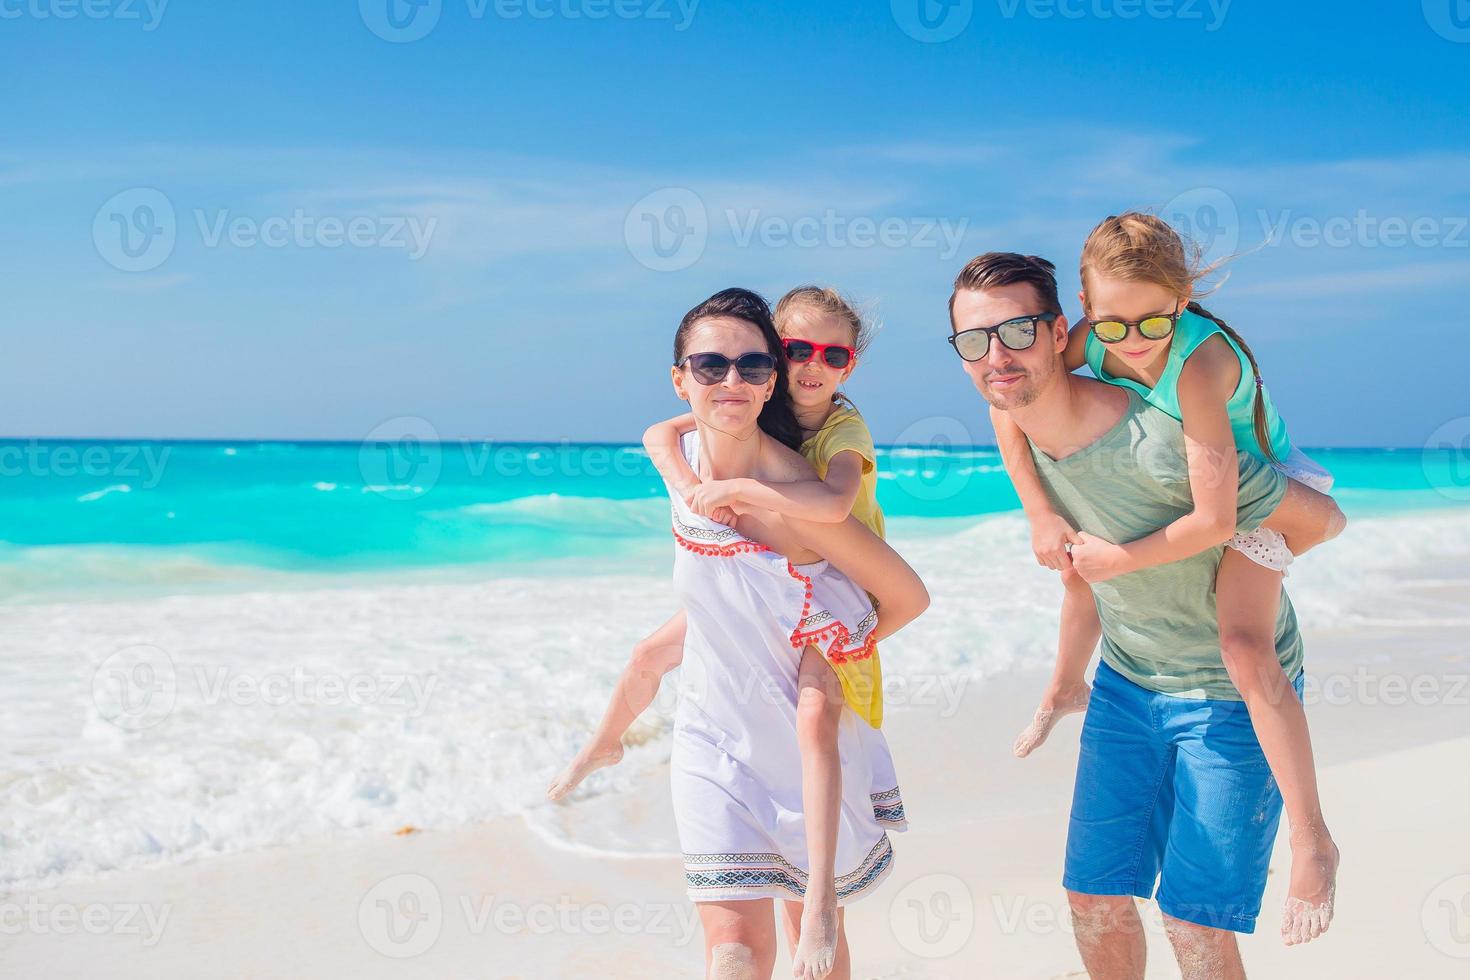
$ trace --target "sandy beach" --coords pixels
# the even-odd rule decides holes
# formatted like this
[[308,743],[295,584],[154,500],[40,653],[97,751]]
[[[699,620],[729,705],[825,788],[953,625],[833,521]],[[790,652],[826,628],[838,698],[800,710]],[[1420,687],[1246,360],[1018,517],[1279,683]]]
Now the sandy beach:
[[[410,833],[286,846],[74,881],[56,888],[5,895],[0,975],[23,977],[303,977],[690,977],[702,974],[702,942],[693,908],[683,897],[664,768],[648,771],[633,792],[593,797],[455,831]],[[1325,940],[1287,949],[1275,931],[1290,859],[1280,835],[1258,932],[1242,940],[1247,967],[1255,976],[1462,977],[1470,967],[1470,855],[1463,834],[1470,798],[1464,767],[1470,752],[1470,662],[1462,630],[1442,625],[1470,615],[1460,578],[1427,570],[1409,594],[1439,625],[1338,633],[1309,630],[1307,695],[1327,816],[1343,852],[1337,919]],[[1065,719],[1051,741],[1026,761],[1009,755],[1011,737],[1028,715],[1044,675],[1028,670],[913,692],[886,722],[913,830],[895,835],[896,869],[877,891],[852,907],[848,920],[858,977],[1081,977],[1059,879],[1079,720]],[[1178,976],[1153,903],[1142,903],[1153,977]],[[628,854],[633,839],[649,854]]]

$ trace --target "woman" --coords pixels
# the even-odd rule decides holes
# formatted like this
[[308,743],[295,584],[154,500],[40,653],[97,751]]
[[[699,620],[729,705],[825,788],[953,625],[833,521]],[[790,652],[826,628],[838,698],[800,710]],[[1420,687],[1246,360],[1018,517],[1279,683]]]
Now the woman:
[[[671,765],[671,784],[689,895],[700,906],[709,978],[770,977],[777,952],[772,900],[782,898],[785,928],[793,950],[801,933],[806,855],[797,726],[798,666],[808,646],[838,662],[870,647],[920,615],[929,596],[911,567],[859,521],[819,524],[739,506],[734,527],[695,515],[677,492],[670,491],[676,542],[675,588],[688,619]],[[791,405],[781,344],[765,300],[747,290],[729,288],[686,313],[676,335],[672,379],[677,394],[688,401],[697,426],[679,445],[701,480],[748,478],[777,482],[816,480],[815,472],[796,450],[802,436]],[[846,709],[837,735],[843,770],[834,872],[839,907],[872,889],[892,868],[892,854],[885,827],[903,829],[905,816],[883,734]],[[830,928],[831,955],[802,956],[803,977],[851,975],[840,907]]]

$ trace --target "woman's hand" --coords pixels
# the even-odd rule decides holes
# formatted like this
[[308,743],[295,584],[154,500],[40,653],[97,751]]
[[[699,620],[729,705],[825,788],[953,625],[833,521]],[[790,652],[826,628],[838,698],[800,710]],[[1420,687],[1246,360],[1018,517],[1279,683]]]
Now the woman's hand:
[[1071,563],[1084,580],[1092,585],[1136,570],[1126,550],[1121,546],[1086,532],[1078,532],[1070,552]]
[[1063,571],[1071,564],[1066,548],[1069,543],[1075,545],[1081,540],[1077,533],[1066,520],[1054,512],[1047,512],[1036,517],[1032,522],[1032,547],[1038,563],[1053,570]]

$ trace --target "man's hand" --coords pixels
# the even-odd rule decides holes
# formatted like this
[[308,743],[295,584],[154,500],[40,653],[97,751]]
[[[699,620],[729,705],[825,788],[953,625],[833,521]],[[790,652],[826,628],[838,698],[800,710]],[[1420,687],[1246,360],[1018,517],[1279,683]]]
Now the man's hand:
[[1134,571],[1130,557],[1123,547],[1086,532],[1079,532],[1070,552],[1070,558],[1074,568],[1088,584],[1095,584]]
[[1077,533],[1065,519],[1053,512],[1049,512],[1036,518],[1032,523],[1032,545],[1035,556],[1039,564],[1057,571],[1063,571],[1072,564],[1066,548],[1069,543],[1075,545],[1080,539]]

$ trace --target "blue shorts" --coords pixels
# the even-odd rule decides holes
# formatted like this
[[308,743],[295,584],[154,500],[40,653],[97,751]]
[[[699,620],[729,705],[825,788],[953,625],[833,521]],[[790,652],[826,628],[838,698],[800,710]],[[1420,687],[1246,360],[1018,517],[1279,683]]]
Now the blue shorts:
[[[1155,896],[1164,914],[1199,925],[1245,933],[1254,932],[1283,803],[1243,702],[1170,696],[1137,685],[1103,662],[1099,664],[1081,736],[1081,749],[1070,818],[1063,885],[1071,891],[1099,895]],[[1293,684],[1300,699],[1303,681],[1300,673]]]

